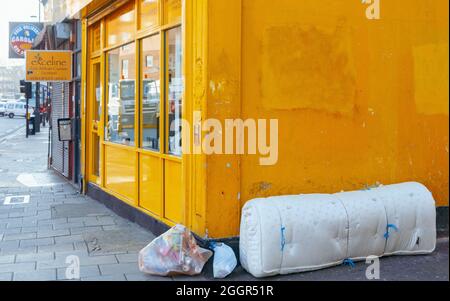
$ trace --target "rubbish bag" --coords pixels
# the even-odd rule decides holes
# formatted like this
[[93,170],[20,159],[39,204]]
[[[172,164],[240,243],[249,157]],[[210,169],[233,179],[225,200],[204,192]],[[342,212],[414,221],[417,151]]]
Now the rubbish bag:
[[196,242],[194,237],[190,231],[183,225],[176,225],[167,232],[153,240],[150,244],[140,251],[138,263],[140,271],[149,274],[162,276],[183,275],[197,275],[201,273],[205,264],[212,255],[211,251],[199,247]]
[[212,243],[210,247],[214,250],[213,273],[215,278],[224,278],[233,272],[237,265],[237,260],[234,252],[231,247],[225,244],[221,243]]

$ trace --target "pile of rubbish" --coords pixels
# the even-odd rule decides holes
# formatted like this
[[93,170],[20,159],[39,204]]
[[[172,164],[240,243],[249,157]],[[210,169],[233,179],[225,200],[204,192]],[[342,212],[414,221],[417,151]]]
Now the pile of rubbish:
[[[343,192],[335,194],[310,194],[279,196],[252,200],[246,203],[242,211],[239,246],[241,267],[257,278],[317,270],[342,264],[352,265],[354,261],[365,260],[370,256],[415,255],[432,253],[436,247],[436,204],[432,194],[423,184],[410,182],[350,192]],[[185,226],[177,225],[155,240],[139,253],[139,267],[142,272],[164,276],[181,274],[188,275],[197,275],[201,273],[204,266],[214,253],[213,272],[215,278],[224,278],[231,274],[236,267],[237,260],[233,250],[223,243],[211,243],[208,249],[200,248],[191,232]],[[311,229],[315,231],[312,238]]]
[[[140,271],[149,274],[161,276],[188,275],[192,276],[199,275],[202,271],[204,266],[214,253],[211,250],[205,249],[198,246],[194,237],[189,229],[182,225],[177,225],[151,242],[150,244],[140,251],[138,263]],[[211,246],[215,253],[213,266],[215,278],[224,278],[229,275],[233,271],[237,264],[237,259],[232,249],[224,244],[214,242]]]

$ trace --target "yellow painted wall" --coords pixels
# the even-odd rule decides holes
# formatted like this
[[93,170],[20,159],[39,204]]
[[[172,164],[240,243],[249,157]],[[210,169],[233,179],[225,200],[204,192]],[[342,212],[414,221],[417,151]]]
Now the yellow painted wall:
[[[259,166],[259,156],[183,155],[181,162],[173,162],[121,148],[116,152],[107,144],[105,151],[105,188],[109,191],[121,191],[120,198],[137,201],[132,205],[147,210],[166,223],[182,220],[197,234],[217,238],[239,235],[240,210],[249,199],[274,195],[341,191],[358,189],[378,183],[387,184],[408,181],[418,181],[430,188],[439,205],[448,205],[448,109],[448,0],[381,0],[381,20],[367,20],[365,13],[367,6],[356,0],[183,0],[185,98],[183,116],[191,123],[189,143],[195,148],[195,127],[208,118],[279,119],[279,160],[275,166]],[[85,10],[90,11],[107,2],[96,0]],[[163,197],[171,202],[170,206],[159,200]],[[184,176],[173,181],[174,175],[180,173]],[[140,178],[137,168],[145,175]]]
[[381,0],[381,20],[367,20],[365,12],[367,6],[358,1],[337,0],[235,0],[229,1],[209,0],[207,22],[207,79],[198,82],[207,86],[206,115],[210,118],[279,118],[279,162],[273,166],[259,166],[259,156],[209,156],[205,165],[206,183],[206,228],[210,237],[225,237],[238,235],[240,208],[250,199],[272,195],[322,192],[329,193],[345,190],[355,190],[378,183],[387,184],[409,181],[418,181],[430,188],[439,206],[448,205],[448,178],[449,174],[448,123],[448,0]]

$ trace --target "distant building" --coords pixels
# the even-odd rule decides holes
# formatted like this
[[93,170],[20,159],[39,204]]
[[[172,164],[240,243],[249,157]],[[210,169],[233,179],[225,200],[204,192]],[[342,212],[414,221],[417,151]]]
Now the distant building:
[[25,71],[23,66],[0,66],[0,99],[19,99],[21,95],[20,92],[19,81],[25,77]]
[[[50,163],[51,168],[62,175],[74,184],[80,184],[81,165],[80,161],[81,153],[80,141],[81,137],[81,108],[80,104],[81,94],[81,23],[76,14],[79,10],[80,5],[91,1],[70,1],[72,5],[68,5],[69,1],[57,0],[42,1],[44,8],[44,18],[47,22],[42,34],[36,39],[33,49],[48,50],[61,50],[73,52],[73,80],[70,82],[54,82],[48,83],[48,88],[45,101],[46,107],[50,115],[49,122],[51,129],[51,136]],[[59,119],[66,119],[69,118],[73,121],[74,129],[74,136],[73,141],[60,141],[57,127]]]

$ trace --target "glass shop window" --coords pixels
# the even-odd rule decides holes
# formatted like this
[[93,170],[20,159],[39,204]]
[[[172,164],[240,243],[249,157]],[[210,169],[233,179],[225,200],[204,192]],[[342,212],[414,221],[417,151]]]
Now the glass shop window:
[[82,44],[82,30],[81,21],[77,20],[79,21],[76,21],[76,38],[75,49],[77,50],[81,50]]
[[150,28],[159,25],[158,16],[159,16],[158,11],[159,11],[158,4],[158,0],[141,0],[140,20],[139,29]]
[[141,68],[142,74],[141,78],[142,94],[142,114],[143,118],[142,123],[142,147],[148,149],[159,151],[160,149],[160,91],[160,68],[161,64],[160,49],[160,35],[158,34],[142,40],[141,55]]
[[107,52],[108,76],[108,91],[107,114],[107,123],[105,136],[105,140],[108,141],[125,145],[135,146],[135,117],[136,111],[135,107],[136,102],[135,93],[135,44],[132,43]]
[[179,156],[182,154],[182,106],[183,86],[182,65],[182,35],[181,26],[167,31],[166,35],[167,62],[168,72],[167,76],[168,78],[166,100],[166,118],[168,126],[167,132],[168,136],[167,143],[167,153]]
[[78,78],[81,77],[81,52],[78,52],[74,54],[73,62],[74,62],[73,74],[74,78]]
[[101,80],[101,72],[100,63],[96,63],[94,66],[93,72],[93,76],[95,92],[94,96],[95,102],[94,110],[93,115],[95,121],[100,122],[101,118],[102,107],[101,98],[102,93]]
[[113,13],[107,20],[106,25],[106,29],[107,45],[110,46],[119,45],[128,42],[134,38],[135,26],[135,17],[134,2],[132,2],[116,12]]

